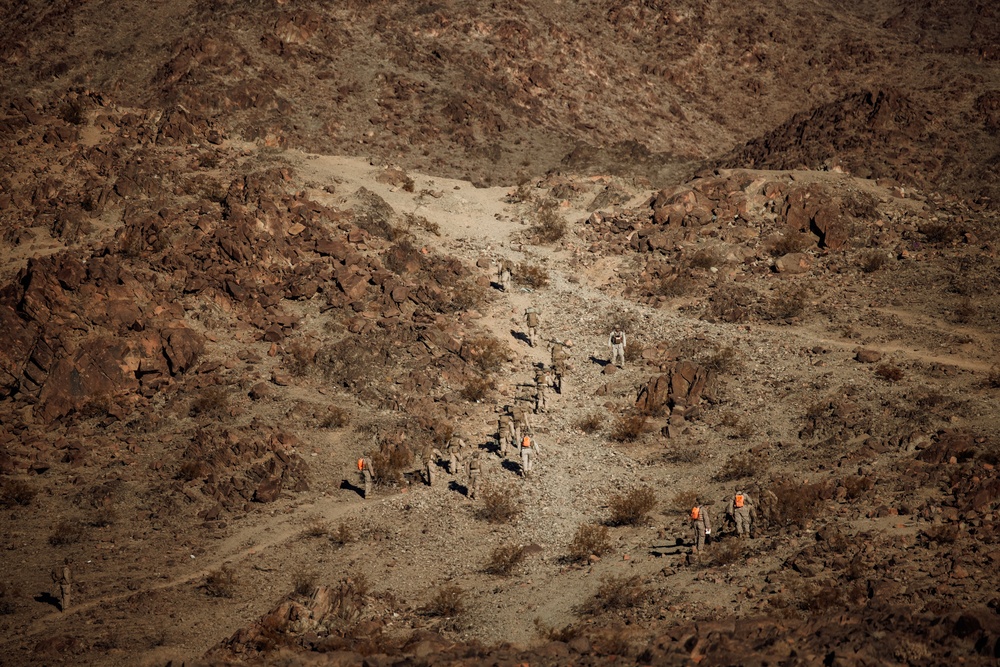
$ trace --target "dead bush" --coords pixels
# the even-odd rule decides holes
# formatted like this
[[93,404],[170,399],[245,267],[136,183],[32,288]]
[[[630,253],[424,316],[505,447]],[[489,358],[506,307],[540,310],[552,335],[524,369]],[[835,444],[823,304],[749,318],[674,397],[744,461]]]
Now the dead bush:
[[757,512],[762,524],[771,526],[784,527],[794,526],[803,528],[817,515],[821,507],[823,498],[827,490],[826,484],[795,481],[789,478],[778,478],[773,480],[758,502]]
[[318,573],[310,571],[299,571],[294,575],[293,582],[293,589],[295,594],[305,597],[311,596],[316,591],[318,578]]
[[117,512],[115,508],[111,506],[103,506],[96,509],[88,522],[89,526],[97,528],[106,528],[115,524],[118,518]]
[[84,530],[81,521],[69,519],[64,519],[55,526],[49,537],[49,543],[53,546],[62,546],[79,543],[82,538]]
[[876,367],[874,372],[876,376],[888,382],[893,383],[902,380],[905,374],[902,369],[897,366],[890,364],[881,364]]
[[539,289],[549,285],[550,279],[548,271],[543,268],[527,262],[523,262],[517,266],[513,276],[514,281],[534,289]]
[[0,507],[7,508],[18,506],[26,506],[30,505],[36,494],[36,490],[29,484],[21,480],[17,480],[8,478],[4,478],[0,483]]
[[768,307],[767,314],[768,318],[774,320],[788,320],[799,318],[805,311],[807,300],[807,293],[805,289],[801,288],[794,288],[792,289],[782,290],[770,300]]
[[865,273],[873,273],[878,271],[886,265],[887,260],[887,256],[885,252],[880,250],[871,250],[861,255],[860,264],[861,270]]
[[616,422],[610,434],[611,439],[620,442],[633,442],[639,439],[645,429],[647,416],[640,414],[627,414],[621,416]]
[[744,560],[745,554],[744,543],[738,540],[729,539],[717,544],[710,552],[712,564],[718,566],[726,566]]
[[609,501],[610,516],[607,523],[612,526],[621,526],[626,525],[630,526],[645,525],[649,520],[649,514],[655,507],[657,502],[655,493],[652,488],[644,486],[631,489],[625,493],[613,495]]
[[222,387],[214,386],[203,389],[198,397],[193,400],[190,407],[189,416],[194,417],[203,416],[213,418],[221,418],[227,416],[230,410],[230,397],[228,391]]
[[672,445],[668,444],[664,446],[661,454],[661,458],[664,462],[676,464],[695,463],[700,459],[701,453],[699,449],[688,444],[678,445]]
[[[412,228],[420,229],[430,233],[436,236],[440,236],[440,225],[436,222],[429,220],[425,217],[409,213],[404,216],[404,228],[412,233]],[[412,180],[408,180],[412,187]]]
[[581,418],[577,423],[577,428],[584,432],[584,433],[591,434],[598,432],[602,427],[604,419],[604,414],[594,412]]
[[592,615],[642,606],[651,596],[651,591],[643,585],[642,578],[638,575],[611,577],[604,579],[595,594],[578,608],[579,613]]
[[726,285],[714,291],[710,297],[708,309],[708,315],[724,322],[733,323],[741,323],[750,319],[755,298],[753,292],[745,286]]
[[567,223],[558,213],[556,205],[551,203],[547,203],[541,207],[536,216],[536,224],[531,228],[530,233],[534,241],[540,243],[554,243],[562,239],[566,232],[567,228]]
[[675,274],[660,278],[654,285],[652,291],[654,295],[670,298],[679,298],[694,292],[699,286],[698,281],[694,278],[686,274]]
[[332,634],[343,637],[352,633],[361,617],[366,604],[366,597],[371,589],[365,576],[360,574],[354,577],[349,577],[341,579],[331,592],[331,607],[329,613],[322,619],[323,625],[329,629]]
[[632,336],[627,338],[627,343],[624,356],[626,362],[632,364],[642,360],[642,354],[645,349],[645,345],[641,337],[637,336]]
[[333,531],[330,536],[330,541],[335,544],[341,546],[356,541],[356,534],[348,523],[341,521],[335,531]]
[[237,583],[237,577],[234,569],[231,564],[225,563],[219,568],[207,574],[204,582],[201,587],[207,595],[213,597],[226,598],[230,598],[234,597]]
[[958,235],[958,230],[957,228],[942,221],[930,221],[919,226],[919,233],[925,236],[927,243],[944,244],[949,243],[956,239]]
[[715,479],[721,482],[734,481],[756,476],[767,472],[770,464],[768,454],[764,451],[757,451],[752,450],[744,452],[738,452],[731,455],[721,469],[715,474]]
[[521,513],[520,492],[515,488],[505,488],[497,485],[489,484],[482,489],[480,494],[481,500],[476,511],[478,518],[496,524],[512,523]]
[[283,364],[290,374],[296,377],[302,377],[306,376],[315,363],[316,349],[301,342],[296,341],[286,346],[283,357]]
[[487,573],[499,576],[508,576],[513,573],[516,568],[523,563],[526,557],[525,549],[522,545],[512,544],[498,546],[494,549],[484,569]]
[[310,522],[304,532],[304,536],[311,538],[318,538],[325,537],[330,534],[330,528],[328,522],[319,517],[314,517]]
[[406,442],[382,441],[377,452],[371,454],[371,460],[374,471],[373,479],[376,484],[401,484],[403,477],[403,472],[410,468],[414,457],[413,451]]
[[387,249],[383,255],[383,262],[386,268],[399,275],[418,272],[424,265],[423,255],[407,238],[402,238]]
[[771,240],[767,245],[768,252],[774,257],[780,257],[788,254],[801,252],[814,243],[814,239],[811,235],[790,231],[782,235]]
[[717,374],[724,375],[730,375],[739,372],[743,367],[743,363],[735,349],[728,346],[718,348],[709,356],[700,362],[702,366]]
[[487,377],[479,376],[475,376],[466,381],[460,392],[463,399],[471,403],[480,403],[486,400],[489,395],[496,387],[495,382]]
[[978,307],[975,301],[970,296],[965,296],[960,299],[953,312],[954,319],[957,323],[966,324],[973,320],[978,312]]
[[689,266],[694,269],[709,270],[723,263],[717,252],[712,249],[703,248],[694,253],[688,261]]
[[454,617],[459,615],[465,611],[465,591],[460,587],[456,585],[448,585],[442,587],[436,592],[434,596],[420,611],[425,615],[435,617]]
[[840,481],[840,485],[845,489],[847,500],[856,500],[864,496],[870,490],[874,487],[874,480],[866,476],[847,476]]
[[330,405],[326,414],[320,422],[320,427],[326,429],[343,428],[350,424],[350,414],[347,410],[336,405]]
[[585,562],[592,556],[602,556],[611,550],[610,534],[607,526],[593,523],[583,523],[578,528],[568,547],[568,560],[572,562]]
[[699,492],[694,490],[685,490],[677,493],[671,498],[670,505],[671,509],[684,512],[688,512],[693,507],[698,504]]
[[500,372],[505,364],[511,356],[510,348],[494,337],[489,335],[485,335],[467,339],[464,343],[461,350],[462,357],[483,374],[490,375]]

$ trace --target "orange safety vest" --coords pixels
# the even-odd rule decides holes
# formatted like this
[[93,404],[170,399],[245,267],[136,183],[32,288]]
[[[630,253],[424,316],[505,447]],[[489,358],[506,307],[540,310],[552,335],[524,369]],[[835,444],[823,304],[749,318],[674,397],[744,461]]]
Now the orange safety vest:
[[525,448],[530,448],[531,446],[531,441],[529,436],[525,436],[522,441],[522,447]]
[[358,469],[359,471],[363,471],[364,467],[364,460],[363,458],[359,458],[357,462]]
[[698,520],[700,517],[700,508],[696,506],[692,508],[691,513],[691,519],[694,520]]
[[735,506],[736,508],[740,508],[744,507],[744,496],[741,494],[737,494],[735,497]]

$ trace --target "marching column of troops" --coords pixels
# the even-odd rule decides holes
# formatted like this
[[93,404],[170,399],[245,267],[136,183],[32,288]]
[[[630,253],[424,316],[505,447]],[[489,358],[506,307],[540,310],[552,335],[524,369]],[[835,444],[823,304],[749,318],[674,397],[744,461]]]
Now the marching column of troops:
[[[496,433],[497,453],[502,460],[513,454],[520,462],[520,476],[529,477],[540,452],[531,418],[532,410],[527,409],[515,399],[514,405],[505,405],[498,416]],[[466,495],[473,500],[478,498],[481,485],[482,467],[480,450],[471,448],[458,432],[448,440],[445,453],[432,446],[421,466],[421,475],[429,486],[435,486],[441,461],[451,476],[462,470],[468,479]],[[552,342],[550,364],[537,363],[533,386],[533,394],[520,400],[532,405],[534,415],[548,411],[548,392],[551,388],[561,395],[566,392],[566,374],[571,368],[569,350],[570,342],[556,340]],[[755,506],[748,495],[738,488],[728,500],[725,510],[726,518],[733,522],[738,538],[750,537],[755,515]],[[698,499],[691,510],[690,518],[693,534],[692,554],[700,554],[712,530],[710,515]],[[609,333],[610,365],[625,366],[626,332],[618,326]],[[541,314],[536,307],[529,307],[524,312],[525,338],[530,347],[536,347],[540,339]],[[510,292],[514,265],[504,259],[498,266],[497,285],[502,292]],[[365,456],[358,460],[358,469],[363,478],[365,499],[371,494],[374,472],[370,458]],[[69,585],[66,584],[64,609],[69,603]]]

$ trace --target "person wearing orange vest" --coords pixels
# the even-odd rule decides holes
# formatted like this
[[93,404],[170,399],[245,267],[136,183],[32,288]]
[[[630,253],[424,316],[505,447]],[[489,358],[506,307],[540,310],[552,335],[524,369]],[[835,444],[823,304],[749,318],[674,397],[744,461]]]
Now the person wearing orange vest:
[[534,459],[537,458],[539,451],[537,442],[530,436],[525,434],[520,445],[521,465],[521,477],[527,477],[532,470]]
[[364,491],[363,496],[366,500],[370,496],[372,488],[374,471],[370,458],[366,455],[357,460],[358,471],[362,474],[364,482]]
[[750,535],[751,526],[754,506],[749,496],[739,489],[729,501],[727,507],[727,515],[732,516],[739,537],[744,537]]
[[696,499],[696,505],[691,509],[690,516],[691,522],[694,529],[694,547],[692,553],[696,554],[704,549],[706,535],[710,535],[711,531],[711,521],[708,513],[701,505],[699,499]]

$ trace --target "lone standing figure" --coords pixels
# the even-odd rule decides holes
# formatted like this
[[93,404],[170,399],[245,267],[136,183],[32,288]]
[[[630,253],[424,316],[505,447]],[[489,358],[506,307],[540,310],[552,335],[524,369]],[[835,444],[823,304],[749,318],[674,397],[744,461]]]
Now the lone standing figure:
[[624,331],[620,329],[614,329],[609,336],[609,345],[611,349],[611,364],[621,367],[625,365],[625,359],[626,337]]

